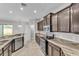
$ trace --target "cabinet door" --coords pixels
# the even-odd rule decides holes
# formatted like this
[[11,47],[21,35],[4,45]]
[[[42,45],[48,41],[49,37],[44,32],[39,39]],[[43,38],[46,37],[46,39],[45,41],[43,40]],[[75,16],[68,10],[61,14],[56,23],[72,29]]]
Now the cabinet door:
[[54,47],[53,49],[53,56],[60,56],[60,51],[57,51]]
[[41,31],[41,24],[40,26],[41,22],[39,22],[39,31]]
[[61,48],[49,42],[48,45],[48,55],[51,56],[61,56]]
[[49,44],[48,47],[48,56],[52,56],[52,48]]
[[58,32],[57,31],[57,15],[53,15],[52,18],[52,31]]
[[10,56],[12,54],[11,45],[10,43],[4,47],[3,50],[3,55],[6,56]]
[[62,49],[61,51],[61,56],[65,56],[64,52],[63,51]]
[[71,32],[79,33],[79,3],[72,5],[71,10]]
[[47,17],[47,25],[50,25],[50,13]]
[[53,44],[52,46],[54,46],[52,48],[53,50],[52,54],[53,52],[53,56],[61,56],[61,48]]
[[8,56],[8,47],[4,52],[4,56]]
[[37,44],[41,45],[40,44],[40,39],[37,35],[36,33],[36,40]]
[[46,19],[48,18],[44,17],[44,24],[46,27],[46,22],[47,20]]
[[39,23],[37,23],[37,29],[39,32]]
[[2,49],[0,49],[0,57],[2,54]]
[[58,31],[63,32],[69,32],[69,8],[68,8],[64,10],[63,9],[60,13],[59,11],[57,18],[58,16]]

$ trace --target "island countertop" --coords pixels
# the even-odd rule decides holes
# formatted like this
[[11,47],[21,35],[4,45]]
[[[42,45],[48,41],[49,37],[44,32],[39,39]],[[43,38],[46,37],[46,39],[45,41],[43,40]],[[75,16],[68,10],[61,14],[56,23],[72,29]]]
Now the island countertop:
[[79,56],[79,43],[66,40],[59,38],[56,38],[52,39],[48,39],[48,42],[56,45],[60,47],[63,51],[65,55],[70,56]]
[[1,43],[3,44],[0,44],[0,49],[1,49],[13,40],[15,39],[23,36],[23,34],[19,35],[15,35],[17,34],[13,35],[12,35],[9,37],[0,38],[1,39],[0,42]]

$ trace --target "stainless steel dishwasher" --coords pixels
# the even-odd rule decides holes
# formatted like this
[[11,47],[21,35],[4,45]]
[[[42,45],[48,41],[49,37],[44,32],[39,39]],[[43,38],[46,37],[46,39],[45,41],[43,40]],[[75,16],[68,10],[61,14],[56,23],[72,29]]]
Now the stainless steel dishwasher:
[[45,56],[46,54],[47,56],[47,41],[44,37],[40,37],[40,45],[41,49]]

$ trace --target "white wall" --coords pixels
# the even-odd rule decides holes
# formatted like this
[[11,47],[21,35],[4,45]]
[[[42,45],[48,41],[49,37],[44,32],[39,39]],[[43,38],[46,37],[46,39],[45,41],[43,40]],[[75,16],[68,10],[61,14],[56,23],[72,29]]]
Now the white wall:
[[31,40],[31,30],[30,25],[26,23],[24,27],[24,37],[26,43],[28,40]]
[[35,29],[35,24],[30,25],[31,27],[31,38],[34,39],[35,39],[35,33],[36,27]]
[[[22,23],[14,21],[2,20],[0,20],[0,24],[9,24],[13,25],[13,34],[19,33],[23,33],[24,29],[24,25],[23,21]],[[18,25],[22,25],[23,27],[18,27]]]
[[[19,22],[21,23],[13,21],[0,20],[0,24],[12,24],[13,26],[13,34],[22,33],[26,34],[24,36],[25,42],[29,40],[31,40],[31,29],[29,24],[25,22]],[[18,25],[22,25],[22,27],[18,27]]]

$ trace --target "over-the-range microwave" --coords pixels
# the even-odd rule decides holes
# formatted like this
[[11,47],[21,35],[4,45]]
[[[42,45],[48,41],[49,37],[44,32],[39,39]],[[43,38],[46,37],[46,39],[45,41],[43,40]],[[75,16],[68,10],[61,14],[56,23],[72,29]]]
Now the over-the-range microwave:
[[48,26],[43,26],[43,31],[48,32],[50,32],[50,25],[46,25]]

